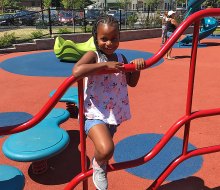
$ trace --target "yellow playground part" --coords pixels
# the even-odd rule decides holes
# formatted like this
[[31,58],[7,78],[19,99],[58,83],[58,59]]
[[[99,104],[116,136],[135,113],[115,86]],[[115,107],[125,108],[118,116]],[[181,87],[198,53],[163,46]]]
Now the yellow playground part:
[[75,62],[79,60],[86,52],[91,50],[94,51],[96,50],[93,37],[91,37],[88,41],[81,43],[76,43],[70,40],[66,40],[59,36],[58,36],[55,41],[54,48],[54,52],[57,58],[61,60],[62,61],[66,61],[71,62],[71,61]]

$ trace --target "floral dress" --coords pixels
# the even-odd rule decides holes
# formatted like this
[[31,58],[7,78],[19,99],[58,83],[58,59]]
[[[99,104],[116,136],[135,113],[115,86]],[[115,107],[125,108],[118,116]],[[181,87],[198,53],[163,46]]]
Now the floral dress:
[[[126,76],[125,73],[121,72],[120,73],[116,73],[96,75],[92,75],[85,78],[85,106],[84,104],[85,110],[85,115],[86,119],[98,119],[103,121],[108,124],[115,125],[119,125],[124,121],[130,119],[131,116],[128,95]],[[106,56],[102,54],[101,56],[96,52],[98,59],[99,63],[108,61]],[[123,59],[121,54],[117,54],[118,62],[123,63]]]

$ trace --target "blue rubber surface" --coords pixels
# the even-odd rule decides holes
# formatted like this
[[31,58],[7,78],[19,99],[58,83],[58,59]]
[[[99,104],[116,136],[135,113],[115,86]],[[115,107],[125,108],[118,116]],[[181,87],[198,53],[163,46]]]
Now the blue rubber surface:
[[[147,163],[143,165],[133,168],[126,169],[126,171],[130,173],[139,177],[148,179],[155,180],[159,175],[167,166],[174,159],[181,154],[181,151],[183,140],[176,137],[173,137],[167,145],[163,148],[159,154]],[[114,158],[116,162],[120,162],[125,161],[132,160],[143,156],[151,150],[162,137],[164,135],[158,134],[138,134],[140,135],[131,136],[121,141],[116,145],[114,154]],[[198,171],[202,167],[203,160],[201,156],[197,156],[189,159],[180,164],[168,177],[167,180],[170,181],[181,179],[192,175]],[[189,150],[196,149],[191,143],[189,146]]]
[[23,123],[31,119],[32,117],[32,115],[28,113],[24,112],[3,112],[1,113],[0,114],[0,128],[3,127],[1,128],[8,126],[18,125]]
[[[191,49],[192,48],[192,44],[191,43],[182,45],[183,44],[179,45],[179,43],[175,43],[173,47],[174,48],[190,48]],[[198,44],[197,48],[198,47],[199,48],[203,48],[207,47],[207,44],[200,44],[202,43]]]
[[211,39],[220,39],[220,34],[215,34],[217,35],[210,35],[206,38]]
[[[54,52],[40,52],[42,53],[37,53],[25,55],[8,59],[0,63],[0,68],[12,73],[29,76],[39,76],[58,77],[67,77],[72,75],[72,69],[74,65],[74,63],[66,62],[60,62],[60,60],[56,58]],[[150,58],[153,54],[151,53],[139,51],[129,50],[117,50],[117,52],[120,52],[126,56],[129,62],[134,59],[137,58],[142,58],[146,59]],[[162,58],[156,65],[160,64],[164,61]]]
[[3,190],[22,190],[24,188],[25,180],[23,173],[18,169],[14,167],[7,165],[0,165],[0,189]]
[[55,108],[49,113],[45,119],[31,129],[9,136],[5,141],[2,147],[3,153],[9,158],[16,161],[26,162],[33,161],[41,160],[49,158],[65,149],[69,142],[69,137],[66,131],[59,127],[58,125],[63,122],[69,118],[69,112],[63,109]]
[[[61,98],[60,101],[61,102],[65,102],[74,103],[78,105],[78,88],[76,87],[70,87]],[[52,97],[53,95],[56,91],[57,90],[53,90],[53,92],[52,90],[49,96]]]

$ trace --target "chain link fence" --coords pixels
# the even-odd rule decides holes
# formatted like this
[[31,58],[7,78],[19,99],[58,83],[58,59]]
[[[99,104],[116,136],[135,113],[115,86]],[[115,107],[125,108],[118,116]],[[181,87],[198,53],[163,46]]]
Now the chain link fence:
[[12,44],[17,44],[25,42],[31,42],[35,39],[44,38],[49,38],[57,36],[61,34],[84,33],[91,33],[93,24],[95,20],[99,15],[104,14],[111,14],[119,21],[120,25],[120,30],[133,30],[153,28],[161,28],[161,11],[137,11],[139,10],[131,11],[126,11],[122,10],[105,12],[104,10],[98,9],[90,9],[86,10],[84,9],[80,10],[76,9],[69,10],[55,9],[47,9],[38,12],[34,11],[20,11],[16,13],[0,15],[0,49],[12,46]]

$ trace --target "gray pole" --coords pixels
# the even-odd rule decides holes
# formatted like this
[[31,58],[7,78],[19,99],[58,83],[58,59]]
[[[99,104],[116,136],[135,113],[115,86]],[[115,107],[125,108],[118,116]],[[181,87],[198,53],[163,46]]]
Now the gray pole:
[[107,10],[107,0],[105,0],[105,6],[104,10],[105,8],[105,14]]

